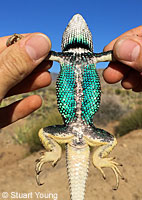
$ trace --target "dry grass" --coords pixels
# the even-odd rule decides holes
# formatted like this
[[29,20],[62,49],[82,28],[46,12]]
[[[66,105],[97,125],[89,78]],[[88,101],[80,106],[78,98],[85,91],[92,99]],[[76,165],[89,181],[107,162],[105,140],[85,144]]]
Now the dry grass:
[[119,124],[116,128],[115,126],[115,134],[118,136],[122,136],[129,133],[131,131],[139,129],[142,129],[142,107],[140,107],[132,111],[120,120]]

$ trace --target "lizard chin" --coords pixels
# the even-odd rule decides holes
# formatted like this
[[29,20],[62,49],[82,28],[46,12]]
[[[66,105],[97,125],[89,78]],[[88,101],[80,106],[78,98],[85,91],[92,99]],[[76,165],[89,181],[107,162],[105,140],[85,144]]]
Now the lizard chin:
[[77,15],[74,15],[68,24],[63,34],[62,41],[62,51],[66,51],[70,49],[71,48],[75,48],[80,47],[88,50],[92,52],[93,52],[93,46],[92,35],[90,31],[86,22],[80,14],[75,14]]

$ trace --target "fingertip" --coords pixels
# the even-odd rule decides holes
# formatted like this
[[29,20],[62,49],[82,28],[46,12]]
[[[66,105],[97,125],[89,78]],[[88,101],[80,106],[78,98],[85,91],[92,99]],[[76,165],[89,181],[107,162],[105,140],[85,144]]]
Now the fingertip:
[[34,95],[27,97],[18,102],[17,102],[13,104],[13,108],[12,121],[11,119],[12,123],[27,116],[33,112],[41,107],[42,103],[42,98],[38,95]]
[[103,52],[106,52],[108,48],[107,47],[106,45],[103,49]]
[[132,89],[133,92],[142,92],[142,87],[140,87]]
[[127,77],[122,80],[121,84],[123,88],[128,90],[129,89],[137,88],[139,84],[140,80],[140,76],[139,72],[136,71],[132,69],[127,75]]
[[27,116],[36,110],[41,107],[42,103],[42,98],[38,95],[34,95],[27,97],[18,102],[14,103],[13,106],[12,121],[13,122],[18,120]]
[[124,65],[118,62],[111,62],[105,70],[104,69],[103,76],[105,81],[110,84],[116,83],[123,79],[124,75],[126,74],[129,69]]
[[52,44],[50,38],[45,34],[40,32],[39,33],[35,33],[37,34],[41,35],[40,34],[42,35],[48,40],[50,48],[51,50]]
[[116,41],[116,39],[113,40],[108,44],[104,47],[103,51],[105,52],[108,51],[113,50],[113,47]]
[[37,76],[35,83],[36,83],[36,87],[34,86],[36,88],[40,88],[50,85],[52,81],[52,78],[50,72],[48,72],[44,71],[44,72],[37,73],[36,77]]
[[36,95],[31,95],[33,96],[26,97],[26,98],[13,103],[7,106],[0,109],[0,128],[2,128],[14,122],[27,116],[36,110],[41,107],[42,103],[42,98],[40,96]]
[[124,89],[128,90],[132,89],[132,84],[130,82],[123,80],[121,81],[121,85]]
[[103,48],[103,52],[109,51],[113,49],[113,45],[112,47],[111,43],[107,45]]
[[25,93],[39,89],[50,85],[52,81],[52,78],[50,73],[46,71],[39,71],[41,72],[37,72],[23,80],[23,81],[16,86],[14,87],[10,90],[8,92],[5,97],[8,97],[16,94]]
[[23,46],[24,46],[26,52],[29,57],[32,61],[33,63],[37,64],[41,63],[41,60],[45,60],[44,59],[48,54],[51,48],[51,42],[49,38],[44,34],[40,33],[36,33],[32,34],[28,37],[27,37],[22,40],[20,40],[20,45]]
[[130,36],[125,36],[117,40],[115,44],[113,49],[114,57],[119,61],[123,63],[140,72],[142,71],[142,59],[141,61],[142,53],[142,37],[141,37],[138,35],[134,35]]
[[39,88],[47,86],[51,84],[52,78],[50,72],[44,71],[43,72],[39,72],[34,75],[36,76],[33,76],[33,80],[35,81],[36,87],[34,85],[35,88]]
[[123,61],[127,61],[131,62],[136,61],[140,51],[140,47],[138,43],[138,42],[135,41],[135,37],[134,36],[132,37],[125,37],[118,39],[114,45],[114,54],[116,58],[117,59]]
[[53,64],[53,61],[51,61],[43,60],[40,64],[34,71],[35,72],[42,71],[45,70],[43,71],[48,70],[52,67]]
[[47,69],[50,69],[52,67],[53,63],[53,61],[48,61]]
[[36,110],[42,106],[42,100],[41,96],[37,95],[33,95],[29,97],[27,97],[27,102],[26,102],[29,106],[29,110],[32,112]]
[[132,91],[137,92],[142,92],[142,79],[140,77],[139,82],[136,87],[133,88]]

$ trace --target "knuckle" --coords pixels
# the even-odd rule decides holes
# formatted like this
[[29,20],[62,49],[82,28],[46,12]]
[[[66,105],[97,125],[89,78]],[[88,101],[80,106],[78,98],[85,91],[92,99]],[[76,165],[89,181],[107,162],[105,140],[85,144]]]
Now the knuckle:
[[14,51],[11,50],[9,51],[5,55],[1,57],[1,68],[3,68],[3,71],[6,75],[15,80],[23,79],[23,78],[27,73],[28,64],[26,58],[23,57],[25,56],[21,54],[23,53],[16,50]]

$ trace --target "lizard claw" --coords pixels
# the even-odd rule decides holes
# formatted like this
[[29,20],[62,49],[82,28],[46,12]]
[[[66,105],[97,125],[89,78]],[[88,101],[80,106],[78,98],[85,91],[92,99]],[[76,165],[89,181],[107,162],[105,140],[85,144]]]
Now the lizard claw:
[[43,185],[45,183],[41,183],[39,177],[40,172],[36,174],[36,181],[39,186]]
[[121,166],[122,165],[118,163],[113,161],[114,158],[101,158],[97,157],[96,159],[95,156],[93,159],[93,163],[95,167],[99,169],[102,174],[104,179],[106,179],[104,172],[102,169],[103,168],[104,168],[108,167],[112,169],[115,175],[116,179],[116,186],[112,188],[114,189],[112,190],[117,190],[119,185],[119,175],[124,181],[124,178],[119,170],[117,166]]
[[40,163],[40,159],[37,159],[36,162],[35,170],[36,174],[36,181],[39,186],[42,185],[44,184],[39,182],[41,181],[40,180],[39,177],[41,172],[41,168],[43,164]]
[[52,167],[55,167],[57,163],[60,158],[59,155],[54,152],[50,151],[52,152],[42,152],[42,156],[34,162],[36,162],[35,168],[36,176],[36,180],[38,185],[43,185],[43,183],[40,183],[39,177],[41,172],[42,172],[42,167],[45,163],[52,162]]
[[122,177],[122,175],[117,166],[116,167],[116,163],[112,163],[111,169],[112,169],[115,175],[116,179],[116,186],[113,187],[113,190],[117,190],[119,186],[119,176]]

